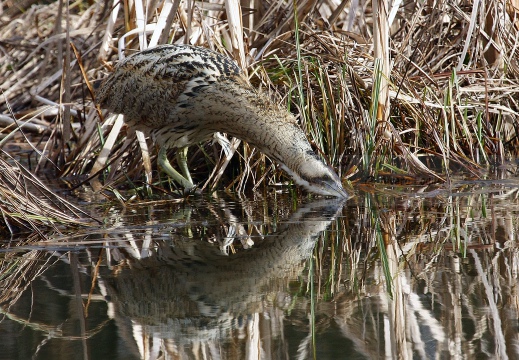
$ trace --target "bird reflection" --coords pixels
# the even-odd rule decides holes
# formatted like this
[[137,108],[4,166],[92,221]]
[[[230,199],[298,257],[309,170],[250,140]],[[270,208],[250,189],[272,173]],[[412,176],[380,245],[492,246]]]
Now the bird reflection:
[[[239,338],[251,333],[251,329],[260,325],[268,327],[273,343],[282,333],[283,312],[290,306],[292,299],[289,289],[289,282],[301,275],[305,268],[305,262],[311,255],[316,240],[335,218],[342,206],[342,202],[321,200],[307,204],[298,209],[288,220],[280,225],[275,233],[266,235],[263,240],[251,248],[229,255],[224,255],[218,247],[198,240],[175,239],[172,243],[160,242],[146,258],[127,258],[123,266],[116,266],[111,273],[105,273],[102,277],[115,310],[115,317],[123,327],[131,326],[134,337],[143,343],[138,346],[141,352],[151,343],[161,340],[172,346],[170,350],[179,355],[183,352],[194,352],[196,346],[204,346],[209,353],[214,345],[220,347],[232,343],[235,334]],[[231,351],[248,351],[243,349],[235,349]],[[139,337],[134,336],[138,327]],[[282,349],[270,349],[275,352]]]

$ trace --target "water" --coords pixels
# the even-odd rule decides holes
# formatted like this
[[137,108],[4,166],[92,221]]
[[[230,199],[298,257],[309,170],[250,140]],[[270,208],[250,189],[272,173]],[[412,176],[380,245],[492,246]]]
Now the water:
[[295,200],[286,194],[277,194],[267,199],[218,194],[210,198],[195,199],[186,204],[166,202],[136,205],[125,208],[115,204],[92,207],[90,211],[105,224],[70,234],[50,234],[47,240],[18,239],[5,242],[0,254],[1,285],[0,359],[435,359],[519,359],[518,279],[519,180],[504,181],[459,183],[446,190],[445,186],[416,188],[378,187],[342,203],[331,200]]

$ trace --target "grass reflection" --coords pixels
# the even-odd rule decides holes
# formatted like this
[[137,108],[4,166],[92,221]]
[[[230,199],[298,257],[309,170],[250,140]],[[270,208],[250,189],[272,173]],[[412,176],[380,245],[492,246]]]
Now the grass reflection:
[[[280,197],[263,201],[225,197],[198,200],[191,204],[154,204],[128,209],[104,206],[105,227],[80,233],[14,240],[1,253],[0,299],[4,317],[0,327],[6,333],[24,331],[9,344],[5,336],[1,343],[11,357],[22,352],[19,341],[33,340],[23,351],[36,358],[66,359],[73,353],[84,358],[223,358],[227,359],[286,358],[348,359],[353,358],[517,358],[517,278],[518,272],[517,239],[519,205],[516,188],[504,183],[443,188],[377,189],[340,205],[327,200],[302,202]],[[113,346],[102,348],[95,344],[107,338],[116,339]],[[56,355],[57,347],[71,350]]]

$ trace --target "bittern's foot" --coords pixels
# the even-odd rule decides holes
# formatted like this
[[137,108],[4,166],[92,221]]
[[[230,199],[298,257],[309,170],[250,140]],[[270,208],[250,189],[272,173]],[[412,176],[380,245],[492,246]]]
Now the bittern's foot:
[[189,179],[187,179],[176,170],[172,167],[167,157],[167,150],[165,147],[161,147],[158,156],[158,163],[161,168],[179,185],[184,188],[185,192],[191,192],[191,188],[192,189],[196,188],[192,181]]
[[176,154],[177,162],[178,166],[179,166],[181,171],[184,178],[191,183],[193,183],[187,164],[187,157],[188,147],[184,147],[184,148],[178,150]]

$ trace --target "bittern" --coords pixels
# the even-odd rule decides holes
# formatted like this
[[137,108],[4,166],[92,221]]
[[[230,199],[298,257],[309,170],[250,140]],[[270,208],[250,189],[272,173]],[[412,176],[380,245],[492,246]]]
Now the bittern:
[[[158,162],[165,172],[188,191],[195,188],[186,163],[186,151],[188,146],[210,138],[215,132],[223,132],[247,142],[277,162],[285,172],[289,174],[297,184],[301,185],[311,192],[327,196],[344,197],[348,196],[335,172],[315,154],[293,115],[278,105],[265,94],[259,92],[250,85],[239,66],[226,56],[205,48],[186,45],[161,45],[128,56],[117,64],[114,71],[103,81],[96,94],[96,100],[103,107],[114,113],[123,114],[128,125],[148,135],[159,147]],[[177,162],[182,174],[172,167],[167,157],[168,149],[177,149]]]

